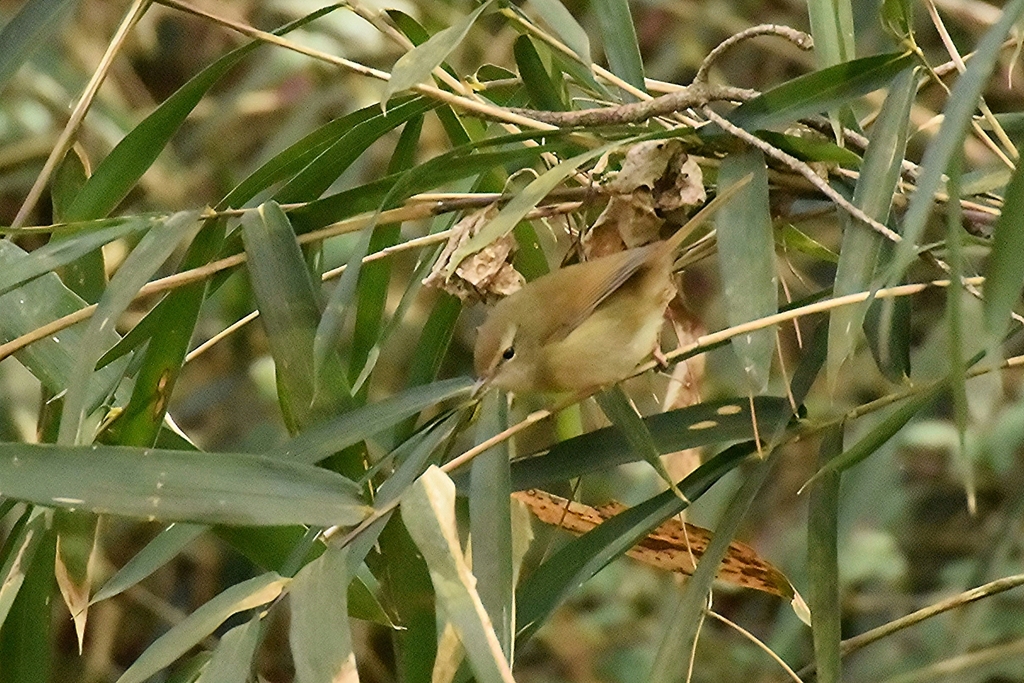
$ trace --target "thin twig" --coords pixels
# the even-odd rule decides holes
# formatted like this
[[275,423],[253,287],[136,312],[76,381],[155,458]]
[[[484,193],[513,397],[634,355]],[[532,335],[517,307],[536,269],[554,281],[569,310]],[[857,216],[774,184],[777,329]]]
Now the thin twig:
[[770,35],[778,36],[787,39],[802,50],[809,50],[813,48],[813,39],[809,34],[784,25],[772,24],[762,24],[745,29],[729,37],[713,49],[703,60],[694,78],[693,83],[707,83],[709,69],[721,56],[726,51],[740,42],[759,36]]
[[[840,656],[846,656],[885,637],[948,611],[962,607],[987,597],[1024,585],[1024,573],[995,580],[924,608],[853,637],[843,640],[840,646]],[[812,662],[798,672],[802,678],[816,670],[816,665]]]
[[666,94],[649,100],[610,107],[562,112],[543,111],[517,108],[512,108],[508,110],[527,117],[562,128],[584,126],[611,125],[642,122],[652,118],[672,114],[694,107],[702,106],[714,101],[747,101],[757,96],[759,92],[742,88],[695,83],[679,91]]
[[[428,218],[452,210],[447,203],[417,203],[381,212],[368,212],[333,224],[321,229],[297,236],[298,244],[307,244],[331,237],[354,232],[379,223],[395,223]],[[138,291],[133,301],[207,279],[217,273],[245,263],[247,258],[243,252],[204,265],[149,282]],[[0,361],[25,347],[91,317],[97,308],[94,303],[0,345]],[[549,216],[558,210],[575,212],[580,206],[575,202],[561,204],[557,207],[547,206],[539,207],[527,215],[526,219]]]
[[800,677],[769,646],[759,639],[753,634],[734,622],[710,609],[706,609],[705,614],[715,619],[736,631],[743,637],[748,640],[764,652],[783,669],[789,678],[798,683],[802,683]]
[[852,216],[865,223],[880,234],[895,243],[902,242],[902,237],[883,224],[871,217],[840,194],[818,175],[814,171],[808,164],[777,148],[733,124],[706,106],[704,112],[708,119],[730,134],[757,148],[767,155],[781,162],[801,175],[817,189]]
[[[208,12],[178,0],[155,0],[161,4],[207,19],[249,37],[279,46],[350,71],[350,72],[384,81],[390,80],[390,73],[289,41],[273,34],[255,28]],[[410,89],[432,99],[443,102],[463,111],[471,112],[487,119],[505,122],[536,130],[554,130],[555,126],[534,120],[511,111],[449,92],[428,84],[417,84]]]

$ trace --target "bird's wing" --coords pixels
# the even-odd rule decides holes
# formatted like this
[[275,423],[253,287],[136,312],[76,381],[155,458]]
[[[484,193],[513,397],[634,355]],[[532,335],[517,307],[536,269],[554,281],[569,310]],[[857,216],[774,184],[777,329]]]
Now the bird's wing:
[[[587,302],[580,305],[573,315],[566,318],[559,325],[552,327],[544,337],[543,343],[550,343],[562,340],[592,315],[595,309],[655,256],[655,251],[660,251],[664,246],[661,242],[628,250],[613,255],[606,256],[584,264],[590,271],[586,282],[580,282],[578,277],[565,284],[573,289],[566,291],[575,302]],[[594,268],[599,266],[602,270],[595,272]]]

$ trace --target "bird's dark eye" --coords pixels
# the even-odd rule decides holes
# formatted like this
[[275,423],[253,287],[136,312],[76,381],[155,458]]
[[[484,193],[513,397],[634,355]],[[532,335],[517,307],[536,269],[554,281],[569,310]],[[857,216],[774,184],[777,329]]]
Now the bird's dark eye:
[[515,351],[513,347],[507,347],[502,353],[502,358],[507,361],[512,359],[515,355]]

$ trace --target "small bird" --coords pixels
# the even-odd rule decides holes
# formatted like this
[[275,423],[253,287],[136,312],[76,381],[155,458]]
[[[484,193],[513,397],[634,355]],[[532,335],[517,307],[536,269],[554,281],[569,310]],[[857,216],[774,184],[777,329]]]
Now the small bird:
[[676,292],[672,277],[676,249],[689,234],[750,178],[746,178],[722,193],[668,239],[566,267],[535,279],[498,303],[478,331],[474,352],[475,371],[482,383],[516,393],[552,393],[589,391],[627,378],[639,365],[657,352],[665,310]]
[[479,329],[474,354],[476,374],[488,384],[515,393],[584,391],[624,379],[653,352],[658,341],[665,309],[677,290],[672,282],[673,249],[665,242],[658,242],[562,268],[532,281],[497,304]]

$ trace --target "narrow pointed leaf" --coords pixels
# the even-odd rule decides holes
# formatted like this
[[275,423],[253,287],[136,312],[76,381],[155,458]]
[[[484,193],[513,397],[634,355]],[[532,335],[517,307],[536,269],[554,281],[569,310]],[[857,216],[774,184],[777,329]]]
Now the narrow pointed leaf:
[[234,614],[263,605],[275,599],[290,581],[271,572],[234,585],[204,604],[158,639],[117,679],[117,683],[141,683],[154,674],[168,666],[209,635],[227,619]]
[[[473,568],[481,601],[489,616],[506,659],[511,662],[513,637],[513,571],[509,460],[507,442],[494,447],[475,458],[472,462],[469,507]],[[481,442],[507,428],[506,398],[498,392],[490,392],[483,399],[477,441]]]
[[743,482],[730,501],[715,529],[715,534],[685,586],[669,627],[664,634],[650,676],[646,679],[654,683],[669,683],[684,678],[689,665],[694,641],[698,634],[708,596],[719,566],[751,503],[770,473],[777,452],[762,455],[745,474]]
[[295,577],[289,591],[291,603],[291,620],[289,630],[289,640],[298,683],[340,683],[358,680],[352,644],[346,600],[348,583],[352,580],[347,568],[350,549],[331,546],[322,555],[305,566]]
[[[887,221],[905,153],[910,114],[916,91],[916,77],[911,69],[900,74],[893,82],[872,132],[852,203],[883,224]],[[834,286],[834,296],[841,296],[869,289],[877,270],[879,254],[884,238],[873,230],[850,217],[844,211],[841,215],[844,227],[843,238]],[[867,303],[837,308],[830,313],[827,375],[830,389],[834,390],[841,366],[852,352],[868,306]]]
[[1019,300],[1024,280],[1024,235],[1024,171],[1019,164],[1006,190],[1002,212],[996,222],[990,256],[985,269],[984,300],[984,321],[990,345],[994,345],[1002,338],[1010,324],[1011,314]]
[[168,563],[204,532],[208,530],[207,526],[175,522],[167,527],[126,563],[92,597],[91,604],[113,597],[134,586]]
[[3,546],[3,561],[0,565],[0,626],[4,623],[19,592],[26,578],[26,574],[32,564],[36,552],[50,523],[47,511],[39,508],[31,508],[24,513],[11,529]]
[[107,340],[121,315],[131,303],[141,288],[180,245],[189,242],[200,227],[197,212],[180,212],[170,217],[149,231],[132,251],[111,280],[76,350],[76,362],[70,375],[62,413],[58,442],[67,445],[91,441],[91,435],[82,434],[83,424],[89,410],[90,384],[96,363],[109,347]]
[[[129,133],[99,165],[68,211],[67,220],[79,220],[103,217],[116,207],[157,158],[171,138],[210,88],[235,66],[247,54],[262,45],[262,41],[254,40],[222,57],[195,76],[180,88]],[[329,5],[278,30],[277,34],[282,35],[338,8],[341,5]]]
[[0,479],[4,496],[39,504],[166,521],[190,521],[210,524],[261,525],[309,524],[323,526],[357,524],[370,510],[361,502],[356,485],[334,472],[304,464],[239,453],[206,453],[106,446],[75,447],[44,444],[1,443],[0,448]]
[[[558,443],[545,454],[516,460],[512,465],[512,490],[542,487],[548,484],[578,477],[586,473],[637,460],[639,456],[631,450],[625,436],[617,428],[604,428]],[[747,398],[708,402],[668,412],[648,416],[643,419],[660,453],[667,453],[714,444],[725,444],[753,438],[753,425]],[[755,396],[754,405],[760,424],[770,424],[787,417],[792,412],[786,398]]]
[[[715,217],[719,258],[719,268],[728,323],[734,327],[778,312],[777,277],[775,267],[774,239],[769,204],[767,170],[762,154],[758,151],[750,151],[739,155],[732,155],[723,160],[719,175],[720,188],[726,188],[753,173],[751,181],[720,209]],[[740,361],[750,393],[757,394],[763,392],[768,382],[775,343],[775,330],[770,328],[732,338],[732,347]]]
[[577,55],[584,65],[589,68],[592,62],[588,35],[565,6],[558,0],[530,0],[529,4],[538,14],[545,23],[549,25],[564,43]]
[[483,683],[514,683],[512,675],[491,622],[476,590],[476,581],[463,555],[455,523],[455,486],[447,476],[436,467],[430,467],[402,497],[401,510],[403,520],[412,538],[427,564],[437,598],[439,609],[456,629],[477,679]]
[[622,143],[611,143],[583,153],[561,162],[532,181],[521,191],[514,196],[486,226],[457,249],[452,255],[449,268],[452,272],[463,259],[510,232],[539,202],[582,165],[599,157],[606,152],[620,145]]
[[646,92],[643,63],[628,0],[594,0],[593,7],[600,29],[603,46],[610,70],[616,75],[640,90]]
[[[622,555],[663,522],[687,507],[687,503],[672,491],[667,491],[613,517],[589,532],[562,547],[525,579],[516,594],[517,617],[517,640],[527,640],[544,622],[559,603],[573,590],[587,581],[614,559]],[[752,443],[744,443],[726,450],[702,465],[678,484],[678,488],[689,501],[696,500],[716,482],[746,459],[755,449]]]
[[915,65],[916,57],[907,53],[890,53],[862,58],[817,71],[794,79],[772,89],[736,108],[728,117],[732,123],[749,131],[786,125],[801,118],[833,110],[866,94],[887,86],[897,74]]
[[15,15],[4,26],[0,33],[0,45],[5,46],[0,52],[0,93],[4,90],[6,84],[33,52],[46,42],[45,38],[55,32],[60,26],[60,22],[77,3],[70,0],[40,0],[22,4]]
[[[293,434],[318,421],[321,412],[315,404],[317,386],[314,359],[314,341],[320,318],[318,294],[287,217],[276,202],[268,202],[242,218],[243,235],[251,281],[274,362],[278,385],[278,395],[286,425]],[[321,397],[340,402],[341,395]],[[343,381],[343,377],[334,373],[334,381]]]
[[[840,598],[838,570],[838,515],[840,475],[834,472],[823,477],[811,487],[809,497],[807,570],[810,584],[809,602],[817,677],[823,683],[839,683],[841,667],[840,650],[842,609]],[[843,424],[828,429],[822,439],[818,462],[823,465],[843,451]]]
[[196,683],[245,683],[249,680],[256,649],[259,643],[261,627],[259,618],[255,617],[247,622],[230,630],[222,636],[213,654]]
[[[84,307],[86,303],[62,284],[54,273],[43,275],[0,297],[0,339],[7,341],[27,333]],[[64,391],[68,386],[84,335],[84,329],[72,326],[17,352],[15,356],[46,388],[55,394]],[[108,365],[93,378],[87,402],[90,409],[99,404],[122,378],[124,362]],[[27,253],[8,240],[0,240],[0,272],[28,257]],[[113,346],[120,337],[111,329],[104,332],[103,344]]]
[[480,14],[489,7],[490,2],[484,2],[480,7],[451,26],[433,35],[425,42],[409,51],[398,60],[393,68],[382,99],[382,105],[386,105],[393,95],[427,80],[434,68],[438,67],[462,41]]
[[1000,19],[989,28],[979,42],[965,71],[957,79],[949,95],[939,130],[926,149],[921,162],[921,171],[904,218],[904,239],[898,247],[886,279],[887,283],[896,282],[914,259],[934,204],[935,193],[941,189],[944,175],[953,156],[962,153],[962,146],[980,97],[996,64],[1002,49],[1002,44],[1024,11],[1024,0],[1011,0],[1004,5]]
[[475,384],[470,378],[462,377],[413,388],[383,401],[359,408],[307,430],[278,448],[268,452],[270,456],[285,459],[291,459],[301,463],[315,463],[347,447],[371,437],[418,413],[427,408],[456,397],[468,395]]

